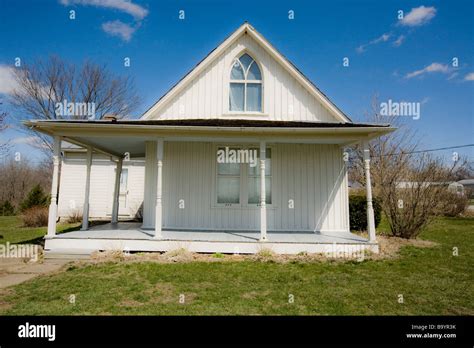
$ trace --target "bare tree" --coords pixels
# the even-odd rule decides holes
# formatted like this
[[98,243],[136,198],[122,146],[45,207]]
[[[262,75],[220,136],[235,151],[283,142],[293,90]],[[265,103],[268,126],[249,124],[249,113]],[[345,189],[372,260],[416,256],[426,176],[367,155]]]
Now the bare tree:
[[[17,86],[11,96],[11,102],[17,109],[16,120],[33,119],[47,120],[64,119],[100,119],[109,113],[119,118],[129,117],[139,104],[139,98],[136,92],[132,78],[115,76],[104,66],[97,65],[87,60],[80,68],[55,56],[51,56],[47,61],[39,60],[32,64],[14,70]],[[51,150],[51,140],[47,136],[34,132],[40,140],[41,145]],[[93,109],[93,115],[83,113],[85,106],[89,112]]]
[[17,161],[13,158],[8,161],[0,165],[0,202],[8,201],[16,207],[17,207],[34,185],[39,184],[47,193],[50,186],[50,178],[49,169],[47,166],[39,165],[33,165],[33,162],[26,158]]
[[[7,119],[7,114],[4,110],[0,110],[0,133],[5,131],[8,127],[6,119]],[[0,158],[6,155],[9,149],[9,142],[7,141],[3,141],[1,142],[0,143]],[[0,106],[4,105],[2,104],[4,103],[0,102]]]
[[[441,159],[417,151],[419,143],[416,133],[412,131],[397,117],[387,117],[379,115],[377,98],[375,96],[372,103],[372,112],[368,120],[377,123],[389,123],[400,128],[396,131],[378,138],[369,143],[372,183],[374,190],[374,195],[378,197],[384,212],[387,218],[393,235],[408,238],[415,237],[430,220],[439,213],[447,202],[441,201],[440,197],[447,197],[447,183],[454,179],[458,171],[463,169],[466,163],[461,160],[456,161],[450,166],[446,165]],[[363,152],[361,147],[353,148],[349,175],[351,180],[365,185]]]

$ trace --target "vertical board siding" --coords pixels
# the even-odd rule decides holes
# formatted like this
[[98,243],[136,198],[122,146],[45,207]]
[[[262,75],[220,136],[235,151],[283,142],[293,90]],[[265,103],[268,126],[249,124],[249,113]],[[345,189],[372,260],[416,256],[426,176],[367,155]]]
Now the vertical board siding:
[[[342,150],[336,145],[282,144],[269,144],[272,148],[272,204],[267,207],[268,230],[273,231],[347,231],[349,227],[347,174],[342,157]],[[259,230],[259,208],[240,207],[232,208],[215,206],[215,143],[183,142],[165,142],[163,168],[163,228]],[[145,161],[124,162],[124,168],[129,168],[128,187],[129,211],[132,218],[143,202],[144,214],[153,214],[157,184],[153,182],[153,174],[156,170],[155,142],[150,142],[147,175],[145,175]],[[59,202],[59,213],[61,217],[67,217],[72,213],[68,203],[74,199],[77,209],[82,210],[85,185],[85,154],[68,154],[62,165]],[[114,174],[115,165],[104,157],[94,155],[91,176],[91,190],[90,205],[92,218],[104,218],[111,215]],[[184,200],[185,209],[178,208],[180,199]],[[294,209],[289,208],[289,199],[294,200]],[[153,227],[154,219],[150,219],[145,225]]]
[[[347,206],[347,178],[342,159],[342,151],[337,145],[277,144],[272,146],[273,169],[272,178],[273,204],[267,207],[269,230],[289,231],[294,230],[316,231],[323,230],[339,231],[348,229]],[[164,228],[259,230],[259,209],[246,207],[216,207],[214,203],[215,195],[215,146],[211,143],[179,142],[165,142],[164,186],[166,193],[164,203]],[[185,209],[180,209],[178,203],[181,198],[185,200]],[[294,199],[294,209],[290,209],[288,204],[290,199]]]
[[[218,57],[174,98],[161,107],[151,118],[156,119],[181,119],[202,118],[206,119],[228,117],[229,80],[232,61],[245,51],[249,53],[259,64],[261,68],[263,83],[263,115],[257,115],[247,116],[256,119],[308,121],[337,122],[339,121],[270,55],[256,42],[247,35],[243,35]],[[293,114],[289,113],[290,104],[293,108]],[[184,115],[179,111],[184,109]],[[243,114],[238,117],[247,117]]]

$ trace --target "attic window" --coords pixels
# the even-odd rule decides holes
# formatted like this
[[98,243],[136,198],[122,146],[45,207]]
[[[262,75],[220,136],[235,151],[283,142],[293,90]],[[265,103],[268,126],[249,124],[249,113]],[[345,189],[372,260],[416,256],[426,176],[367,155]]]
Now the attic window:
[[240,58],[235,58],[230,75],[229,102],[229,110],[235,112],[262,112],[262,80],[260,68],[253,58],[247,54],[243,54]]

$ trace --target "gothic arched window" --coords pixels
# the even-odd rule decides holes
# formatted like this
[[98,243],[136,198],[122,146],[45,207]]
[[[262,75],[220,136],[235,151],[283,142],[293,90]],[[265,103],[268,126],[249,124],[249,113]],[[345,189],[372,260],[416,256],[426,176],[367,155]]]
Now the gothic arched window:
[[235,112],[235,111],[250,112],[262,112],[262,78],[259,66],[251,56],[246,53],[235,59],[230,74],[229,99],[229,110]]

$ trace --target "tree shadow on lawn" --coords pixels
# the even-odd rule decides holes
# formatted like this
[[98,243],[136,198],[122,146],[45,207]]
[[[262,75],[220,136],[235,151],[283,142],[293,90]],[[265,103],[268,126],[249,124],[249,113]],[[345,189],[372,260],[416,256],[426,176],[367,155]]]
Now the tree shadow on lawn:
[[[44,248],[44,237],[45,235],[37,237],[31,239],[22,241],[14,244],[36,244],[40,245]],[[79,231],[82,225],[83,224],[79,224],[76,226],[71,226],[56,233],[57,235],[69,232],[78,231]],[[91,221],[89,224],[90,227],[92,227],[109,223],[109,221],[104,221],[101,220],[97,221]]]

